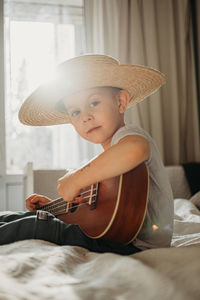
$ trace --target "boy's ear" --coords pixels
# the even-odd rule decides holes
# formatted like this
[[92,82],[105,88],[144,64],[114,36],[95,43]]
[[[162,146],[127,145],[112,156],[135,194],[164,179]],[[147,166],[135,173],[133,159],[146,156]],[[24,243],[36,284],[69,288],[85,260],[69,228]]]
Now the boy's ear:
[[119,111],[120,113],[124,113],[129,103],[130,99],[130,95],[128,91],[126,90],[120,90],[118,94],[118,99]]

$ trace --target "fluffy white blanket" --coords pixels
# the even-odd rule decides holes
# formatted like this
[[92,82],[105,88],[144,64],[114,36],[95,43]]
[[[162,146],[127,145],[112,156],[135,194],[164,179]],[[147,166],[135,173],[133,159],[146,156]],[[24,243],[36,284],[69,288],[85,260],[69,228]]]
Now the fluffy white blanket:
[[[120,300],[127,299],[142,300],[146,299],[159,300],[188,300],[192,299],[196,300],[200,300],[200,212],[196,206],[190,201],[182,199],[175,199],[175,224],[172,248],[167,248],[147,250],[140,253],[129,256],[122,256],[108,253],[104,254],[96,254],[79,247],[65,246],[59,246],[39,240],[34,240],[22,241],[0,247],[0,299],[18,300],[47,299],[52,299],[61,300],[68,299],[72,300],[81,299],[115,299]],[[200,196],[198,200],[200,202]]]

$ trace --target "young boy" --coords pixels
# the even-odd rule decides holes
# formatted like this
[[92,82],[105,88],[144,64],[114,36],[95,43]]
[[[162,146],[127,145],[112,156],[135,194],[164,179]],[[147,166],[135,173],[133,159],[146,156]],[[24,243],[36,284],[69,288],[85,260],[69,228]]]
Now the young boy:
[[[60,65],[54,84],[41,86],[28,98],[22,106],[19,113],[19,119],[23,124],[38,126],[65,123],[72,124],[80,136],[93,143],[102,145],[104,152],[90,161],[87,165],[67,174],[58,180],[58,192],[63,199],[68,202],[74,201],[81,202],[82,198],[78,196],[81,190],[97,182],[123,174],[145,162],[149,171],[149,195],[146,214],[143,225],[136,239],[127,245],[122,245],[100,239],[92,239],[85,235],[77,225],[65,224],[50,214],[47,221],[36,219],[35,212],[38,207],[52,201],[45,196],[34,194],[26,199],[26,207],[30,212],[13,214],[1,217],[4,228],[4,238],[0,239],[0,244],[28,238],[44,239],[62,245],[77,245],[98,252],[113,252],[123,254],[131,254],[146,249],[160,247],[170,247],[173,229],[173,200],[171,188],[158,150],[154,141],[143,129],[132,125],[124,125],[124,114],[127,108],[145,98],[159,88],[165,81],[164,75],[155,70],[141,66],[121,65],[113,58],[103,55],[84,55],[67,61]],[[13,240],[13,231],[17,237]]]

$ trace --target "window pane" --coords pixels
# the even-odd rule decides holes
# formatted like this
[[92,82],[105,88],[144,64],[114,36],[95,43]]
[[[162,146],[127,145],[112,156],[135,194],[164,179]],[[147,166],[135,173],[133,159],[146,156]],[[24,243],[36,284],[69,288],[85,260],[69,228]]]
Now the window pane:
[[[88,144],[79,137],[70,125],[55,126],[47,127],[31,127],[22,125],[18,119],[18,111],[23,101],[42,81],[47,80],[56,64],[83,52],[84,40],[83,17],[80,13],[80,7],[74,7],[69,9],[62,0],[62,6],[58,6],[58,1],[44,1],[46,5],[43,7],[43,1],[26,1],[23,7],[23,1],[18,2],[16,1],[5,1],[6,6],[5,23],[6,82],[6,140],[7,168],[9,172],[16,172],[16,170],[22,170],[28,161],[33,161],[35,168],[62,168],[66,167],[73,168],[77,167],[83,161],[93,156],[96,152],[88,154]],[[100,151],[97,146],[96,151]]]

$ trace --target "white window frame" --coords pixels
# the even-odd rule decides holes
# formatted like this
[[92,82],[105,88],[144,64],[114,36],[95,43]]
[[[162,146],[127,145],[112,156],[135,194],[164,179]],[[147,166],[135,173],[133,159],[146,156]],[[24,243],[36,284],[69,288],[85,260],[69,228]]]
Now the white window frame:
[[8,181],[9,181],[6,174],[6,151],[5,130],[5,89],[4,68],[4,1],[0,0],[0,79],[1,77],[0,84],[0,210],[6,210],[6,193]]
[[5,165],[6,161],[5,152],[5,110],[4,91],[5,87],[4,80],[4,27],[3,8],[3,0],[0,0],[0,54],[1,52],[0,59],[0,76],[1,80],[0,81],[0,176],[4,176],[5,174]]
[[[5,64],[4,41],[4,1],[0,0],[0,211],[9,210],[24,210],[24,205],[23,188],[24,175],[16,174],[7,174],[6,165],[6,140],[5,135],[6,137],[5,118],[5,74]],[[21,202],[17,207],[15,200]]]

